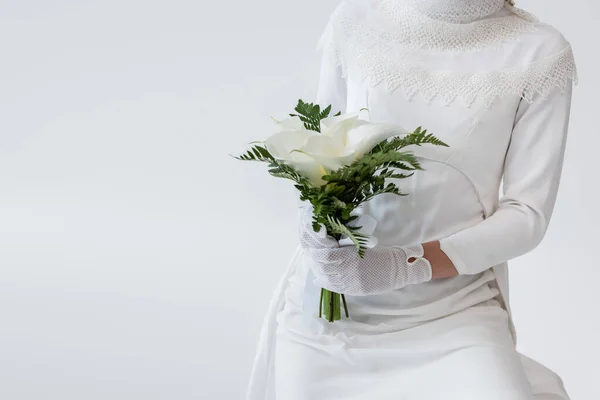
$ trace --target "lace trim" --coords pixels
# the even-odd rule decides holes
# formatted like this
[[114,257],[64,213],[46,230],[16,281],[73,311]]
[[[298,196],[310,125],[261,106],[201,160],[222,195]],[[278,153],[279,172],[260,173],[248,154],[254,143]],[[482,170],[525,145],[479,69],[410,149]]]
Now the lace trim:
[[[492,14],[500,10],[504,6],[505,0],[413,0],[404,0],[413,7],[431,18],[456,23],[463,23],[470,22],[475,20]],[[394,0],[400,2],[403,0]]]
[[[416,65],[390,59],[382,55],[375,55],[353,45],[348,45],[342,55],[334,50],[329,56],[342,67],[342,72],[345,79],[349,68],[357,68],[371,86],[384,85],[388,92],[392,92],[399,88],[403,90],[408,99],[412,99],[416,93],[420,93],[426,101],[431,101],[435,98],[440,98],[447,106],[459,98],[467,106],[471,106],[477,98],[481,98],[488,108],[497,98],[510,97],[520,97],[531,104],[537,95],[546,98],[554,87],[559,87],[562,91],[571,80],[577,82],[577,71],[571,46],[569,45],[556,54],[526,66],[476,73],[463,73],[440,71],[431,71]],[[344,60],[354,60],[349,66]]]
[[538,18],[532,14],[526,11],[515,6],[515,5],[514,1],[510,0],[509,0],[505,3],[505,7],[509,10],[514,14],[526,20],[533,22],[539,22]]
[[[373,86],[383,84],[389,92],[401,88],[409,99],[419,92],[428,102],[438,97],[448,105],[459,98],[468,107],[480,96],[488,107],[499,97],[518,96],[531,103],[536,95],[546,97],[556,85],[564,89],[568,81],[577,80],[577,73],[571,47],[567,46],[555,55],[538,61],[525,67],[517,67],[479,73],[429,70],[419,65],[419,59],[442,51],[465,52],[494,48],[508,41],[517,41],[524,32],[536,30],[540,25],[532,22],[537,20],[534,16],[516,8],[509,1],[504,6],[513,13],[505,17],[490,18],[466,24],[454,24],[431,19],[406,6],[405,0],[373,0],[375,9],[366,10],[354,7],[348,3],[334,13],[319,43],[319,47],[324,49],[326,60],[341,67],[343,77],[347,77],[349,69],[353,68]],[[388,49],[390,54],[395,55],[392,59],[386,56]]]
[[469,52],[498,47],[508,41],[517,41],[522,34],[537,30],[537,19],[531,15],[515,8],[512,15],[487,19],[466,24],[455,24],[432,19],[403,3],[399,3],[395,0],[379,0],[375,5],[375,9],[369,12],[369,16],[365,18],[363,10],[354,10],[352,6],[342,7],[333,16],[331,22],[335,31],[336,41],[349,41],[363,43],[367,48],[375,45],[385,48],[398,45],[406,47],[429,51]]

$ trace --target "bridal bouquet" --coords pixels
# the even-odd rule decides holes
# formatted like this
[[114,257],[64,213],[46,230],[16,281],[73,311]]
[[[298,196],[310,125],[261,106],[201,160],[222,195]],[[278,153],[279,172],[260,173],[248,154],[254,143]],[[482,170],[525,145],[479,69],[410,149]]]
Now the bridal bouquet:
[[[281,130],[263,141],[249,143],[254,146],[246,153],[234,158],[247,161],[256,161],[268,163],[268,171],[271,175],[293,181],[302,201],[309,201],[313,207],[313,228],[317,233],[324,227],[329,235],[339,240],[348,238],[354,245],[362,258],[367,248],[368,236],[360,232],[361,227],[351,223],[359,217],[352,212],[362,204],[383,193],[407,195],[398,189],[392,180],[409,178],[415,171],[422,169],[415,155],[402,149],[410,145],[430,144],[447,147],[445,143],[420,128],[411,133],[396,125],[373,123],[359,119],[358,113],[343,115],[339,113],[331,115],[331,105],[322,109],[320,105],[299,101],[294,112],[285,120],[274,120]],[[341,319],[342,302],[347,318],[348,310],[344,295],[321,288],[319,314],[331,322]]]

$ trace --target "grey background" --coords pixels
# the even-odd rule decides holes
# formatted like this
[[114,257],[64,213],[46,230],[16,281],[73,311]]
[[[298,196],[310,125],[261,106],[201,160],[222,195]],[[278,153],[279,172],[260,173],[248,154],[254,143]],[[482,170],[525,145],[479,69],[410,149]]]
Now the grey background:
[[[243,152],[247,143],[273,133],[269,116],[283,117],[299,98],[314,99],[319,59],[314,46],[335,1],[166,1],[107,0],[1,1],[0,10],[0,398],[4,400],[243,399],[262,319],[274,287],[297,244],[294,193],[289,182],[270,178],[262,165],[238,162],[228,155]],[[582,81],[575,92],[568,152],[558,204],[547,238],[535,251],[510,263],[514,312],[522,351],[551,367],[561,374],[574,400],[600,398],[597,293],[600,274],[597,263],[598,179],[595,162],[598,149],[597,110],[600,64],[597,53],[599,3],[592,1],[522,1],[518,4],[559,28],[573,44]]]

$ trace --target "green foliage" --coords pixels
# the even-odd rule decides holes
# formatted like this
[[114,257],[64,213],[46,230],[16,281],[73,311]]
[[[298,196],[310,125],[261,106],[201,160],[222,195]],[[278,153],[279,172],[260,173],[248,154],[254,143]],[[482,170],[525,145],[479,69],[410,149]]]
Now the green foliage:
[[[348,225],[359,217],[351,214],[357,207],[379,195],[387,193],[402,196],[407,196],[396,185],[394,181],[411,177],[416,170],[423,170],[418,159],[412,152],[401,150],[412,145],[420,146],[426,144],[448,147],[448,145],[420,127],[412,133],[389,139],[378,144],[369,152],[359,159],[323,177],[324,185],[315,187],[294,168],[274,158],[264,146],[256,145],[244,154],[236,158],[240,160],[265,162],[269,164],[268,172],[273,176],[294,181],[302,201],[308,201],[314,206],[313,227],[318,232],[323,224],[328,233],[337,239],[348,237],[355,245],[362,258],[366,250],[367,237],[358,232],[361,227]],[[300,118],[307,129],[319,132],[321,120],[330,116],[332,107],[330,105],[323,109],[319,105],[299,100],[295,108],[296,114],[289,114]]]
[[361,226],[347,226],[339,220],[329,215],[325,218],[327,218],[328,224],[330,229],[329,233],[336,235],[342,235],[348,237],[354,243],[358,250],[360,257],[364,257],[365,247],[367,243],[368,236],[358,232]]
[[414,132],[402,137],[397,137],[387,141],[383,141],[372,149],[370,153],[377,153],[391,151],[397,151],[410,145],[415,145],[420,146],[423,144],[429,144],[446,147],[450,147],[448,145],[433,135],[427,133],[427,130],[423,130],[419,126]]
[[[329,117],[332,109],[331,105],[327,106],[325,109],[321,110],[320,105],[311,103],[305,103],[303,100],[299,99],[298,103],[295,108],[296,113],[288,114],[292,117],[298,117],[305,125],[306,129],[318,132],[320,132],[320,121],[325,118]],[[342,114],[339,112],[335,116]]]
[[265,147],[259,146],[253,146],[248,152],[239,156],[234,158],[241,160],[255,161],[270,162],[275,162],[275,159]]
[[302,175],[293,167],[275,159],[265,147],[256,145],[245,153],[235,158],[239,160],[248,161],[256,161],[268,163],[268,172],[275,177],[283,178],[291,180],[297,183],[297,188],[310,186],[310,183],[307,178]]

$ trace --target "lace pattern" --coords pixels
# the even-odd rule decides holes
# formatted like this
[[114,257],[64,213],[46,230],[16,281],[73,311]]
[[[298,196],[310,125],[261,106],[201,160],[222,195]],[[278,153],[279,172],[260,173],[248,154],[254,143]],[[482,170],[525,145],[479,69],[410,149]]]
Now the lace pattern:
[[351,7],[343,7],[335,15],[333,23],[338,34],[338,39],[361,42],[367,46],[375,44],[379,46],[388,47],[392,45],[399,45],[430,51],[439,51],[458,52],[477,51],[487,48],[498,47],[504,43],[517,40],[523,33],[535,31],[537,19],[531,15],[524,12],[518,15],[514,13],[507,16],[491,18],[466,24],[455,24],[432,19],[411,7],[407,3],[396,0],[381,0],[374,3],[374,9],[369,17],[365,18],[363,10],[355,10]]
[[[380,0],[378,11],[392,17],[397,23],[394,31],[372,19],[360,21],[347,12],[339,12],[334,15],[319,44],[325,52],[325,59],[341,68],[343,76],[347,77],[350,70],[354,70],[372,86],[383,86],[390,92],[401,89],[410,100],[419,92],[427,102],[439,98],[447,105],[459,100],[469,107],[480,97],[488,108],[498,97],[517,96],[531,103],[536,96],[546,97],[556,86],[563,88],[571,80],[577,80],[577,72],[571,47],[567,46],[553,55],[539,60],[524,67],[520,66],[480,72],[466,72],[427,69],[421,65],[420,59],[443,51],[472,52],[496,47],[510,40],[516,41],[523,32],[535,30],[538,25],[531,22],[536,18],[523,11],[524,17],[515,14],[505,17],[492,18],[467,24],[451,24],[441,21],[430,20],[426,23],[418,19],[428,17],[399,13],[401,0]],[[515,8],[508,3],[507,8]],[[397,54],[393,58],[387,54]]]
[[410,100],[419,92],[427,102],[436,98],[440,98],[447,106],[459,98],[468,108],[477,98],[481,98],[488,108],[498,98],[514,96],[522,98],[529,103],[533,102],[536,95],[546,98],[554,87],[564,88],[567,83],[578,78],[571,46],[568,46],[557,54],[524,67],[517,67],[477,73],[462,73],[443,71],[431,71],[420,66],[389,59],[383,56],[375,56],[358,48],[349,47],[343,57],[334,56],[340,60],[348,58],[353,60],[352,65],[343,65],[344,77],[346,77],[348,68],[358,68],[361,75],[365,76],[371,86],[383,85],[389,93],[401,88]]
[[[505,0],[407,0],[406,2],[422,13],[433,19],[446,21],[456,23],[464,23],[473,21],[492,14],[504,7]],[[393,0],[397,3],[403,0]]]

